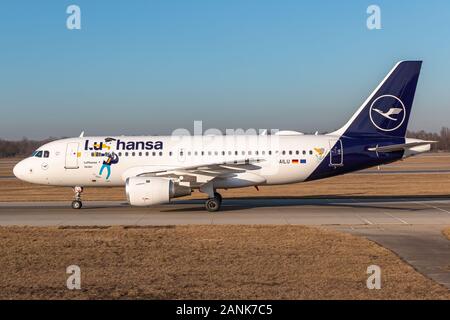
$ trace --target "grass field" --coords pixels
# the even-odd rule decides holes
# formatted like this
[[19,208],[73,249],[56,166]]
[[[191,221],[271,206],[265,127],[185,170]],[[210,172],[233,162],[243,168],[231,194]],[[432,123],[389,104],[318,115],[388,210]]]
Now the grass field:
[[[114,298],[133,299],[137,298],[156,299],[450,299],[448,290],[420,274],[390,251],[364,238],[322,229],[297,226],[176,226],[170,227],[112,227],[108,228],[54,227],[0,227],[1,248],[0,253],[0,299],[40,299],[103,299]],[[319,181],[291,185],[254,188],[220,191],[225,198],[248,197],[313,197],[440,196],[450,196],[450,173],[431,174],[417,173],[389,174],[367,174],[351,174]],[[73,195],[70,188],[51,187],[28,184],[12,177],[12,168],[19,159],[0,159],[0,201],[34,201],[71,200]],[[380,171],[431,170],[450,170],[450,154],[429,154],[382,167]],[[83,200],[125,200],[124,188],[85,188]],[[82,272],[82,291],[71,291],[66,288],[66,267],[73,264],[80,265]],[[382,268],[382,290],[367,290],[367,267],[374,264]],[[205,198],[203,194],[196,192],[190,198]],[[450,238],[450,228],[443,232]]]
[[443,234],[450,240],[450,228],[447,228],[443,230]]
[[[298,226],[178,226],[135,228],[111,227],[106,229],[6,227],[0,228],[2,247],[0,251],[0,299],[36,299],[40,298],[101,299],[113,298],[182,299],[450,299],[450,293],[447,289],[424,277],[391,252],[368,240],[328,230]],[[66,288],[66,267],[74,264],[81,268],[81,291],[71,291]],[[377,265],[381,267],[381,290],[369,290],[366,286],[368,265]]]
[[[260,191],[250,188],[221,190],[222,195],[226,198],[243,197],[355,197],[378,196],[450,196],[450,173],[428,174],[421,173],[385,174],[366,174],[362,173],[346,175],[313,182],[279,186],[260,187]],[[1,178],[0,183],[0,201],[46,201],[59,200],[70,201],[73,196],[72,190],[68,188],[40,186],[22,182],[14,178]],[[427,154],[382,167],[380,172],[396,170],[428,170],[433,169],[450,170],[450,154]],[[118,188],[86,188],[83,196],[83,200],[116,200],[125,201],[125,194],[124,187]],[[2,159],[0,163],[0,177],[12,176],[12,167],[19,159]],[[189,198],[205,198],[204,194],[196,192]]]

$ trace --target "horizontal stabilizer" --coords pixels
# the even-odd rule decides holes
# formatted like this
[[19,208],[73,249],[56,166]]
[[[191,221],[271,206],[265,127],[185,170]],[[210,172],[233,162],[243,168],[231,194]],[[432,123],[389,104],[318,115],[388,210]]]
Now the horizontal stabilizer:
[[370,151],[379,152],[388,152],[403,151],[403,150],[415,147],[434,144],[435,143],[437,143],[437,141],[420,141],[416,142],[412,142],[403,144],[390,145],[386,146],[378,146],[371,148],[367,149]]

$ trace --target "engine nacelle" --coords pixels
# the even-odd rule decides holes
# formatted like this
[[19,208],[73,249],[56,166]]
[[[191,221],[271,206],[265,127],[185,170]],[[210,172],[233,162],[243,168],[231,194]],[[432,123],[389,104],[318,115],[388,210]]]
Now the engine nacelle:
[[129,204],[136,206],[147,206],[165,203],[169,202],[173,198],[190,195],[191,193],[191,188],[186,186],[182,186],[169,179],[154,177],[131,177],[126,180],[126,193]]

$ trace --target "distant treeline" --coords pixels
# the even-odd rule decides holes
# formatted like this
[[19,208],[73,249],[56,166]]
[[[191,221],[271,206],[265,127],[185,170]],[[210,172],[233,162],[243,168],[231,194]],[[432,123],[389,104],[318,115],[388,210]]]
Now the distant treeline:
[[55,138],[50,138],[43,140],[38,141],[36,140],[29,140],[25,138],[19,141],[11,141],[0,139],[0,157],[24,157],[29,155],[40,146],[46,143],[57,139]]
[[[11,141],[0,139],[0,157],[23,157],[29,155],[40,146],[48,142],[56,140],[58,138],[50,138],[43,140],[29,140],[25,138],[19,141]],[[450,129],[444,126],[439,133],[433,133],[427,132],[423,130],[419,131],[407,131],[407,137],[421,139],[426,140],[437,141],[438,143],[432,145],[432,151],[450,151]]]
[[419,131],[407,131],[407,137],[421,139],[426,140],[437,141],[437,144],[432,144],[431,149],[433,151],[450,151],[450,129],[447,127],[442,127],[439,133],[433,133],[427,132],[423,130]]

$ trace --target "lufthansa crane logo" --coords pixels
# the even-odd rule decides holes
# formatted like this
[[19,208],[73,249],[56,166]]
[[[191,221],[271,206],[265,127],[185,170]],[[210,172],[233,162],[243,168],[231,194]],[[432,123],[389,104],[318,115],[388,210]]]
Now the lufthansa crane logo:
[[403,123],[405,119],[406,115],[406,109],[402,101],[398,97],[391,95],[384,95],[375,99],[372,103],[369,113],[370,119],[374,126],[378,129],[386,132],[393,131],[399,128]]

